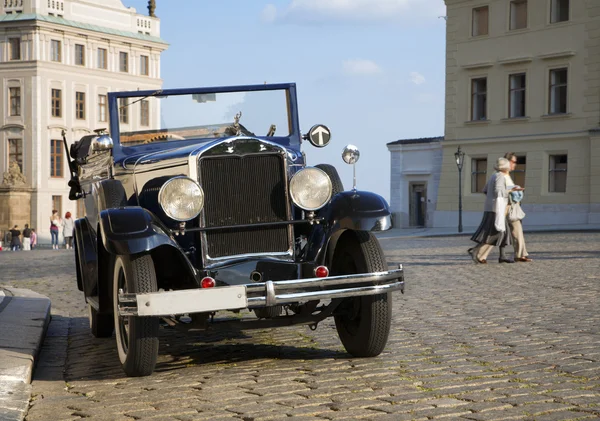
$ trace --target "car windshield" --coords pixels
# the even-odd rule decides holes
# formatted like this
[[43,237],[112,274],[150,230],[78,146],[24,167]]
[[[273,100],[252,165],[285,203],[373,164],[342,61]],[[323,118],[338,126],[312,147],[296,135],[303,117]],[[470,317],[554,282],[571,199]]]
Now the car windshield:
[[132,146],[151,143],[170,142],[179,140],[216,138],[240,135],[265,137],[280,136],[288,136],[291,132],[286,89],[272,90],[184,94],[166,96],[161,91],[149,96],[118,98],[117,102],[119,118],[120,143],[124,146]]

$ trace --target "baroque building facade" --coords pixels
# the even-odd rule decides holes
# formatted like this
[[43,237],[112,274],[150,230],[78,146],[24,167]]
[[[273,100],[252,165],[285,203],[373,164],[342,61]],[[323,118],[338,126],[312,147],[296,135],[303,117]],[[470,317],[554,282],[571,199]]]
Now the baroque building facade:
[[[64,130],[69,144],[98,129],[108,127],[107,93],[112,91],[159,89],[163,86],[160,71],[161,54],[168,46],[160,37],[160,21],[154,14],[154,2],[149,2],[150,16],[138,14],[135,9],[125,7],[120,0],[0,0],[0,81],[4,98],[0,102],[0,174],[7,172],[12,162],[17,162],[31,194],[29,215],[20,215],[21,219],[37,229],[41,242],[49,242],[49,217],[52,209],[58,209],[62,217],[68,210],[77,217],[83,216],[83,205],[69,201],[67,184],[69,173],[61,134]],[[135,130],[149,120],[149,116],[126,114],[121,116],[124,127]],[[5,221],[4,225],[13,225],[14,221]]]
[[526,225],[600,224],[600,2],[596,0],[444,0],[447,7],[445,133],[440,142],[442,153],[436,204],[429,226],[452,227],[457,225],[459,200],[458,171],[454,155],[459,146],[465,154],[462,176],[463,220],[466,227],[475,227],[479,224],[485,198],[481,191],[487,179],[492,174],[495,161],[509,151],[518,155],[518,166],[513,175],[514,182],[526,188],[523,207],[527,214]]

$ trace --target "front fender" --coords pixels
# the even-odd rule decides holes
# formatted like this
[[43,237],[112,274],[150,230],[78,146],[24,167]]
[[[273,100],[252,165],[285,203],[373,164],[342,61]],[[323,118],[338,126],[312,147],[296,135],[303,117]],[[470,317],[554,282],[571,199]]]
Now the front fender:
[[383,231],[391,228],[391,214],[389,206],[384,198],[372,192],[360,191],[347,191],[336,194],[330,203],[319,211],[318,217],[325,219],[321,225],[314,228],[304,257],[310,261],[316,261],[320,264],[324,264],[326,252],[330,239],[346,230],[365,231]]
[[384,231],[391,228],[391,213],[388,205],[385,199],[379,195],[371,192],[361,191],[347,191],[339,193],[333,197],[329,205],[324,208],[319,212],[319,216],[324,218],[327,225],[332,227],[333,231],[340,229],[348,229],[364,231]]
[[103,245],[108,252],[112,254],[123,255],[130,255],[143,252],[147,252],[163,245],[169,245],[180,249],[179,245],[171,237],[168,231],[156,217],[146,210],[140,207],[124,207],[107,209],[100,212],[100,228]]

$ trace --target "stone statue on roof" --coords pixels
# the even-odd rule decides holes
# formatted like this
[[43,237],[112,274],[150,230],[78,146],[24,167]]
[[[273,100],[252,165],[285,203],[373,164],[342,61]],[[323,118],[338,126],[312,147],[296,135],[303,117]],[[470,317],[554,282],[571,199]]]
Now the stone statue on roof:
[[155,0],[149,0],[148,2],[148,6],[149,16],[152,17],[156,17],[155,12],[156,7],[156,3]]
[[3,173],[3,185],[8,186],[20,186],[26,184],[26,178],[22,173],[19,164],[13,160],[10,164],[8,172]]

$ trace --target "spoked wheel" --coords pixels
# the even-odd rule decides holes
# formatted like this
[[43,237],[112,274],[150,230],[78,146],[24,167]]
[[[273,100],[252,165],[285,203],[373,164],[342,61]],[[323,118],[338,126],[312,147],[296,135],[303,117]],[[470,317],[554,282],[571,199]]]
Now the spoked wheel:
[[[392,305],[390,292],[382,294],[347,298],[341,303],[335,318],[335,323],[339,337],[347,352],[356,357],[373,357],[379,355],[383,350],[387,342],[391,325]],[[358,241],[341,239],[336,249],[332,264],[332,274],[338,275],[377,272],[387,270],[387,263],[378,241],[370,232],[356,232],[356,237]]]
[[118,309],[118,293],[120,288],[125,293],[145,293],[157,291],[157,283],[155,271],[151,256],[145,255],[141,256],[118,256],[115,263],[113,288],[114,322],[117,346],[120,361],[125,372],[130,377],[151,375],[157,362],[159,340],[158,339],[159,319],[154,317],[120,316]]

